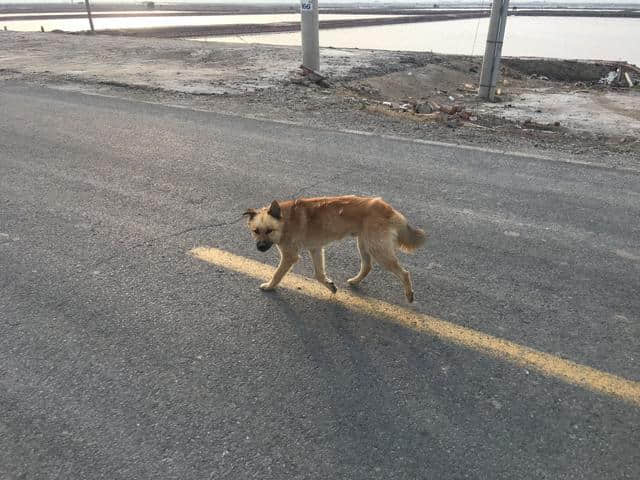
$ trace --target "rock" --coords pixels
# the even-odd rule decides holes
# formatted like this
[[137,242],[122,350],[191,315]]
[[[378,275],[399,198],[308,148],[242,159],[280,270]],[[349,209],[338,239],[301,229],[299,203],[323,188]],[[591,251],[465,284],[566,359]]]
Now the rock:
[[557,122],[543,124],[543,123],[536,122],[531,119],[527,119],[521,124],[522,128],[528,129],[532,129],[546,131],[557,131],[560,126],[560,122],[556,121]]
[[449,115],[453,115],[464,110],[464,107],[460,105],[446,106],[447,105],[443,106],[440,106],[439,109],[440,111],[445,113]]
[[289,79],[289,83],[308,87],[312,83],[305,77],[295,76],[297,77],[290,77]]
[[420,103],[416,105],[416,113],[423,114],[428,114],[433,113],[434,110],[432,106],[429,102],[423,102],[425,103]]

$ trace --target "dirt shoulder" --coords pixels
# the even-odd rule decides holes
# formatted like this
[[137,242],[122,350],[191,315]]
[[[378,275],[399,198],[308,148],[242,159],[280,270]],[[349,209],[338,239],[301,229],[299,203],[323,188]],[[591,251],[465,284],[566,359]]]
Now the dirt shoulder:
[[583,64],[576,62],[506,59],[501,84],[501,102],[494,104],[479,103],[474,94],[481,60],[477,57],[446,56],[429,53],[395,52],[349,49],[322,49],[322,70],[331,86],[324,88],[297,75],[300,58],[299,48],[245,44],[203,43],[184,40],[7,32],[0,32],[0,80],[41,83],[54,87],[269,119],[291,121],[315,127],[354,130],[479,146],[565,158],[617,167],[640,169],[640,93],[637,88],[623,89],[599,86],[596,80],[612,68],[601,63]]

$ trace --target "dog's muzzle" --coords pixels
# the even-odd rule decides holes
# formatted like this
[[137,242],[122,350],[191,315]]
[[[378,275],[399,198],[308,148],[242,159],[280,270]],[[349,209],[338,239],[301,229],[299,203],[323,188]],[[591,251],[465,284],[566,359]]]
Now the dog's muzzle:
[[258,250],[262,252],[264,252],[268,250],[272,245],[272,243],[268,241],[258,241],[256,245]]

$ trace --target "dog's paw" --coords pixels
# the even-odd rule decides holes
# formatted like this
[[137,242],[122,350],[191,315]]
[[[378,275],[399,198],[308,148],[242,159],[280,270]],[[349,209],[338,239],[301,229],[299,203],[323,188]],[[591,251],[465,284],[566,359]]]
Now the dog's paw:
[[332,281],[330,281],[326,283],[326,286],[330,289],[333,294],[337,293],[337,288],[334,282]]
[[259,288],[263,291],[270,291],[274,290],[275,287],[271,286],[269,282],[261,284]]
[[409,303],[413,303],[414,301],[414,293],[413,291],[406,294],[406,297]]
[[356,286],[359,285],[360,281],[356,278],[358,277],[354,277],[347,280],[347,283],[352,286]]

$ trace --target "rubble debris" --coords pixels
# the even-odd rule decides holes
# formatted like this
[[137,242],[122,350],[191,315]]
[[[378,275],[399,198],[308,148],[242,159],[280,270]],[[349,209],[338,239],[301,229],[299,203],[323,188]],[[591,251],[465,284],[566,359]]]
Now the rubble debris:
[[297,76],[295,75],[289,78],[290,83],[306,86],[310,86],[315,85],[319,86],[323,88],[327,88],[331,86],[326,77],[318,72],[303,65],[300,65],[300,70],[296,72]]
[[521,126],[524,129],[538,130],[545,131],[558,131],[561,125],[558,121],[550,123],[541,123],[534,121],[531,119],[526,119]]
[[627,87],[631,88],[640,83],[640,68],[626,62],[617,62],[619,63],[609,65],[611,69],[607,74],[607,75],[601,78],[598,83],[614,87]]
[[351,89],[361,94],[373,97],[378,96],[380,95],[380,91],[368,85],[364,84],[359,84],[351,87]]
[[440,106],[439,109],[441,112],[446,113],[449,115],[453,115],[463,110],[463,107],[459,105],[454,105],[450,106]]
[[625,72],[624,75],[624,77],[629,87],[633,87],[634,86],[634,82],[632,81],[630,76],[628,72]]
[[610,85],[614,82],[615,82],[617,76],[617,72],[615,71],[610,71],[606,76],[601,79],[599,83]]
[[423,103],[418,103],[415,108],[415,112],[418,114],[429,114],[434,112],[434,108],[430,102],[421,102]]
[[549,81],[550,79],[548,76],[539,74],[533,74],[528,77],[531,79],[535,79],[545,81]]
[[464,105],[441,105],[431,100],[428,101],[399,104],[387,101],[377,102],[382,106],[393,111],[409,113],[424,121],[434,121],[442,123],[446,123],[448,127],[457,127],[461,126],[466,122],[477,121],[477,117],[471,112],[465,109]]

